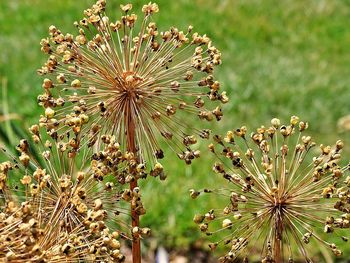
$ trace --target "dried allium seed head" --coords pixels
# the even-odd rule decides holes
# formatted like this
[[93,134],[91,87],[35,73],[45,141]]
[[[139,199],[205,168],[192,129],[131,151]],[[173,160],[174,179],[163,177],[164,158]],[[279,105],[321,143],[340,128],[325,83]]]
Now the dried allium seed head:
[[[116,253],[116,249],[120,249],[119,237],[130,239],[127,234],[122,234],[121,230],[130,234],[129,217],[129,210],[120,202],[125,201],[129,202],[135,212],[141,215],[145,213],[141,199],[140,189],[126,190],[127,198],[122,198],[121,184],[125,183],[127,176],[140,177],[145,177],[144,166],[137,163],[132,153],[123,153],[113,136],[103,136],[101,150],[93,155],[92,160],[82,153],[76,152],[73,158],[70,154],[77,145],[73,142],[64,146],[59,142],[49,140],[44,143],[35,144],[36,149],[29,149],[29,143],[25,140],[21,140],[17,148],[20,153],[19,161],[10,155],[11,161],[0,163],[0,240],[6,243],[0,242],[0,261],[27,261],[31,259],[47,262],[59,261],[85,262],[108,261],[114,258],[113,262],[121,262],[125,259],[121,252]],[[43,159],[37,159],[30,153],[44,151]],[[147,227],[140,231],[140,235],[149,235],[150,231]],[[37,136],[42,137],[35,126],[30,131]],[[161,165],[157,165],[155,169],[160,173]],[[8,178],[20,178],[17,183]],[[114,231],[120,235],[108,234]]]
[[[147,159],[154,163],[163,156],[157,135],[161,134],[174,150],[186,156],[182,159],[188,164],[199,155],[185,152],[189,144],[195,144],[195,140],[186,140],[193,135],[188,133],[190,126],[193,133],[205,138],[200,131],[190,125],[193,121],[186,121],[181,117],[185,113],[198,115],[199,119],[210,121],[215,119],[219,121],[222,117],[222,110],[216,106],[209,110],[204,108],[205,101],[214,101],[225,104],[228,100],[225,92],[221,92],[220,83],[214,79],[212,74],[215,67],[221,63],[221,53],[212,43],[208,36],[192,32],[192,26],[185,32],[174,27],[160,33],[156,24],[150,17],[159,11],[157,4],[150,3],[142,7],[143,16],[140,29],[136,34],[134,28],[138,18],[135,14],[131,13],[132,5],[128,4],[119,6],[124,13],[120,20],[110,23],[104,12],[106,7],[106,2],[100,0],[84,13],[85,17],[76,25],[79,32],[78,36],[65,35],[53,25],[49,29],[50,38],[41,40],[42,51],[49,55],[48,61],[38,72],[46,77],[43,84],[44,93],[38,97],[39,104],[45,108],[45,115],[40,118],[40,125],[45,127],[51,137],[63,137],[67,134],[81,134],[80,139],[89,139],[89,146],[95,145],[101,132],[114,135],[121,145],[129,151],[136,152],[142,163]],[[101,128],[94,132],[96,126]]]
[[[196,215],[193,221],[199,225],[200,230],[208,235],[216,234],[223,231],[225,238],[209,246],[212,250],[221,244],[229,246],[229,250],[220,260],[224,262],[234,262],[239,257],[243,257],[251,244],[256,250],[260,241],[261,258],[262,262],[291,262],[302,257],[308,262],[311,260],[307,252],[307,244],[313,241],[324,245],[332,251],[334,255],[339,256],[343,253],[335,244],[328,241],[326,237],[319,234],[317,230],[322,229],[328,235],[335,235],[336,240],[346,242],[348,237],[337,234],[338,230],[350,228],[350,208],[349,204],[350,186],[349,165],[345,167],[340,166],[341,160],[341,151],[344,146],[343,141],[337,141],[334,146],[321,145],[319,155],[310,159],[309,155],[313,150],[315,144],[310,136],[302,135],[308,127],[307,122],[299,121],[299,117],[293,116],[288,125],[282,125],[279,119],[271,119],[272,126],[267,128],[261,126],[249,138],[245,136],[247,128],[243,127],[234,131],[229,131],[223,141],[220,136],[214,136],[214,142],[209,147],[210,152],[214,153],[220,161],[215,163],[213,169],[216,173],[222,175],[228,182],[228,186],[223,189],[210,191],[206,190],[200,191],[191,190],[190,194],[193,199],[203,193],[212,193],[227,197],[229,204],[222,209],[212,210],[203,215]],[[212,227],[218,226],[215,221],[221,222],[221,228],[210,233]]]

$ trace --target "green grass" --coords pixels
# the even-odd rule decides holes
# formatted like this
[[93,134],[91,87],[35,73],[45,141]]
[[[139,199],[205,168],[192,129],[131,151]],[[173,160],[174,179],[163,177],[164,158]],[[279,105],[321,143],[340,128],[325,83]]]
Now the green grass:
[[[199,33],[206,33],[213,39],[215,44],[223,52],[223,65],[217,70],[216,74],[231,97],[231,102],[224,107],[225,116],[220,125],[214,125],[211,129],[222,132],[243,125],[254,127],[266,123],[275,116],[287,121],[290,115],[297,115],[310,122],[310,133],[320,142],[330,144],[340,137],[347,143],[346,153],[348,157],[350,152],[350,133],[338,133],[336,126],[338,118],[350,114],[350,29],[349,25],[350,1],[344,0],[285,0],[281,1],[267,0],[221,0],[180,0],[174,1],[158,0],[161,11],[155,18],[161,31],[173,25],[184,28],[191,23]],[[39,43],[40,39],[47,36],[47,28],[53,23],[65,32],[75,32],[72,22],[81,18],[82,10],[91,4],[90,0],[73,1],[69,0],[13,0],[0,2],[0,76],[8,78],[8,101],[10,113],[17,113],[21,115],[24,123],[28,125],[35,122],[41,110],[36,103],[36,97],[41,91],[41,79],[36,75],[36,71],[47,58],[41,53]],[[204,159],[195,162],[192,167],[183,167],[170,152],[165,165],[169,173],[168,179],[163,182],[152,179],[143,183],[145,203],[149,213],[143,218],[143,224],[151,226],[157,240],[171,247],[185,248],[194,242],[199,235],[191,221],[194,213],[208,209],[216,200],[208,200],[208,204],[188,199],[188,189],[205,187],[217,184],[218,178],[210,172],[211,155],[204,154]],[[110,0],[109,16],[119,18],[119,0]],[[136,10],[147,1],[133,1]]]

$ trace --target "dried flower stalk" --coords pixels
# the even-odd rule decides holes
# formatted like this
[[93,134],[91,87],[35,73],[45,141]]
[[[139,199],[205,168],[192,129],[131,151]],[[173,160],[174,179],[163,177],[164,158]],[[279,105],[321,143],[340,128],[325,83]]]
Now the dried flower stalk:
[[[194,221],[199,224],[200,230],[210,236],[221,232],[228,233],[222,240],[210,244],[210,248],[214,249],[221,244],[228,247],[228,252],[220,260],[224,262],[233,262],[239,257],[244,258],[244,262],[248,262],[248,245],[259,248],[262,256],[260,262],[292,262],[301,255],[307,263],[312,261],[307,252],[307,244],[311,241],[324,245],[332,251],[337,257],[343,253],[334,243],[327,240],[325,235],[338,235],[338,229],[350,228],[350,176],[345,176],[349,171],[350,164],[342,168],[340,165],[343,142],[339,141],[333,146],[320,145],[320,154],[308,162],[309,155],[314,153],[316,144],[311,137],[303,134],[308,127],[308,123],[301,121],[294,115],[288,125],[281,125],[280,120],[276,119],[271,120],[272,127],[261,126],[248,137],[246,126],[233,131],[228,131],[224,138],[218,135],[214,136],[215,143],[209,145],[209,149],[221,160],[213,165],[213,170],[224,177],[228,183],[226,189],[214,190],[206,189],[202,191],[191,190],[191,197],[195,198],[202,193],[213,193],[222,195],[228,199],[228,205],[223,209],[211,210],[204,215],[199,214],[194,217]],[[223,225],[216,230],[212,231],[210,226],[219,221]],[[348,238],[344,236],[337,236],[338,240],[347,242]],[[327,233],[323,235],[319,234],[320,229]],[[296,247],[300,253],[295,253]],[[230,165],[225,161],[230,160]]]
[[[153,168],[151,174],[155,176],[159,175],[164,178],[163,167],[156,161],[163,158],[164,154],[157,137],[161,135],[169,146],[178,153],[179,158],[189,164],[201,154],[198,150],[193,150],[189,147],[197,143],[197,136],[208,138],[210,130],[200,130],[192,127],[180,117],[181,112],[197,115],[200,119],[209,121],[222,119],[222,113],[219,106],[212,110],[204,108],[205,100],[227,103],[228,99],[225,92],[220,93],[220,83],[214,80],[212,73],[215,66],[221,64],[221,54],[206,35],[201,36],[197,33],[192,33],[192,25],[184,32],[174,27],[159,33],[156,23],[151,20],[151,16],[159,11],[158,5],[150,2],[142,7],[143,17],[139,27],[137,23],[138,16],[131,12],[132,4],[120,5],[123,15],[120,20],[113,22],[105,15],[106,0],[98,0],[92,7],[84,11],[85,17],[75,24],[79,31],[79,35],[64,34],[54,26],[49,27],[50,37],[41,41],[42,51],[50,56],[48,61],[38,72],[42,75],[47,75],[43,82],[44,93],[38,97],[39,104],[45,108],[45,114],[40,119],[40,125],[46,127],[48,134],[53,137],[63,137],[67,132],[80,133],[77,142],[86,141],[90,146],[100,141],[101,134],[114,135],[124,150],[134,154],[139,163],[151,162]],[[140,262],[140,240],[135,238],[133,246],[134,262]],[[132,226],[139,228],[139,215],[132,210]],[[138,187],[137,178],[129,182],[131,191]]]

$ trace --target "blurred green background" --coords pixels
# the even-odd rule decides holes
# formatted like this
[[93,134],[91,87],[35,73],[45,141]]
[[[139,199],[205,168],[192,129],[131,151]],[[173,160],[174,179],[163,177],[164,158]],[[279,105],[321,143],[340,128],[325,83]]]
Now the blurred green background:
[[[267,125],[272,117],[278,117],[287,122],[292,114],[310,122],[310,133],[321,143],[330,144],[341,137],[347,144],[345,152],[348,158],[350,151],[350,133],[346,127],[346,122],[338,123],[339,119],[350,114],[350,0],[285,0],[281,1],[269,0],[179,0],[175,1],[157,0],[161,11],[154,18],[161,32],[174,25],[185,30],[191,23],[197,32],[208,34],[223,54],[223,63],[216,72],[216,77],[220,80],[232,100],[224,108],[224,120],[210,128],[222,133],[226,130],[245,125],[252,127]],[[0,126],[4,131],[9,126],[8,117],[12,117],[25,126],[34,123],[41,111],[36,102],[36,97],[41,91],[41,79],[35,72],[47,58],[40,51],[39,40],[47,36],[47,27],[54,24],[64,32],[76,33],[73,22],[81,18],[83,10],[94,2],[90,0],[0,0],[0,67],[1,89]],[[173,154],[169,153],[164,164],[169,174],[168,179],[162,183],[152,178],[143,184],[143,192],[148,213],[142,220],[142,224],[152,227],[154,242],[176,251],[185,252],[202,245],[197,239],[201,236],[192,222],[193,215],[213,207],[219,200],[207,199],[192,201],[188,196],[188,189],[208,187],[223,182],[211,172],[212,156],[205,153],[205,143],[202,143],[203,158],[197,161],[191,167],[184,167]],[[109,0],[108,15],[116,19],[120,16],[119,5],[125,1]],[[139,10],[147,1],[132,1],[135,10]],[[350,250],[344,246],[349,254]]]

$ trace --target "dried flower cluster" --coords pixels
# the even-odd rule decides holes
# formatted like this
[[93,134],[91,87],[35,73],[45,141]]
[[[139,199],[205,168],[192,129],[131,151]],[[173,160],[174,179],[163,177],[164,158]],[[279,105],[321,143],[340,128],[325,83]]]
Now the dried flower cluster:
[[[210,248],[214,249],[221,244],[228,247],[228,252],[221,258],[221,262],[232,262],[239,258],[244,258],[244,262],[248,262],[248,247],[260,248],[261,262],[294,262],[298,255],[303,257],[307,263],[312,261],[307,252],[308,242],[314,242],[327,246],[337,257],[343,253],[333,242],[327,242],[327,235],[334,235],[337,240],[346,242],[349,238],[337,235],[339,229],[350,228],[350,187],[349,164],[345,167],[340,166],[343,143],[339,141],[333,146],[320,145],[320,154],[309,160],[310,154],[316,153],[316,144],[309,135],[303,135],[309,124],[301,121],[294,115],[288,125],[281,125],[280,120],[276,119],[271,120],[272,127],[262,126],[247,137],[247,127],[242,127],[236,130],[227,132],[226,137],[214,136],[215,143],[209,145],[209,149],[221,160],[212,167],[215,172],[222,175],[228,182],[227,187],[219,190],[206,189],[202,191],[191,190],[191,197],[195,198],[202,193],[213,193],[222,195],[227,198],[227,206],[222,209],[213,209],[202,215],[198,214],[194,217],[194,221],[199,224],[200,230],[210,236],[223,231],[224,239],[210,244]],[[321,229],[327,234],[320,234]],[[220,223],[221,227],[214,223]]]
[[[50,57],[38,73],[45,76],[42,86],[45,92],[38,96],[38,103],[46,110],[39,120],[39,125],[32,126],[33,140],[40,143],[39,127],[45,127],[47,135],[56,142],[58,153],[55,159],[64,151],[68,158],[73,159],[83,151],[83,156],[93,156],[89,170],[84,172],[83,178],[99,183],[106,177],[112,177],[117,185],[129,184],[130,189],[116,194],[106,203],[113,205],[117,201],[122,200],[130,202],[131,208],[133,252],[133,262],[140,262],[140,237],[150,231],[139,227],[139,216],[146,213],[141,201],[137,180],[147,176],[146,162],[151,162],[149,175],[164,179],[163,166],[157,161],[165,156],[156,135],[161,135],[172,150],[177,152],[179,158],[189,164],[200,155],[200,151],[191,148],[197,141],[198,137],[209,138],[209,130],[192,128],[180,118],[186,113],[197,115],[200,120],[221,120],[222,114],[220,107],[208,110],[205,106],[205,100],[223,103],[229,102],[226,93],[220,91],[220,84],[212,75],[214,68],[221,63],[221,54],[207,36],[192,32],[192,25],[184,32],[174,27],[164,32],[159,32],[156,23],[151,20],[152,15],[159,11],[157,4],[151,3],[144,5],[142,9],[143,14],[140,23],[137,22],[138,16],[131,12],[132,4],[120,5],[123,14],[120,20],[112,21],[105,14],[106,0],[98,0],[92,7],[84,11],[84,17],[78,22],[74,23],[78,30],[77,36],[63,33],[53,25],[49,29],[49,37],[41,40],[41,50]],[[76,213],[89,211],[89,206],[86,200],[81,201],[74,191],[80,188],[79,174],[73,179],[73,171],[62,171],[55,179],[66,186],[52,200],[57,200],[67,190],[64,195],[69,197],[66,201],[75,208],[64,212],[65,219],[76,223]],[[111,218],[115,208],[104,205],[106,216]],[[107,190],[89,186],[89,190],[102,194]],[[24,152],[21,157],[21,161],[29,161],[28,153]],[[49,163],[51,153],[47,150],[43,155]]]
[[7,262],[120,262],[124,261],[124,257],[120,250],[120,238],[127,239],[149,235],[149,228],[133,228],[127,223],[130,213],[123,203],[129,203],[139,215],[145,213],[141,200],[140,190],[136,187],[133,191],[121,188],[121,181],[133,180],[127,177],[146,176],[144,165],[138,164],[131,153],[122,153],[113,136],[102,136],[103,150],[90,155],[88,151],[74,154],[74,145],[60,141],[44,140],[40,134],[38,126],[34,125],[30,129],[37,144],[36,147],[42,151],[42,158],[36,158],[31,151],[27,140],[21,140],[17,148],[20,154],[19,159],[11,157],[11,161],[0,163],[0,262]]
[[[107,0],[98,0],[92,7],[84,11],[84,17],[76,23],[78,35],[64,34],[54,26],[49,27],[49,37],[41,40],[41,50],[48,55],[48,60],[38,72],[45,77],[42,86],[45,92],[38,96],[38,102],[45,110],[38,124],[31,127],[30,132],[41,157],[34,156],[27,140],[21,140],[17,148],[20,156],[0,164],[0,262],[122,262],[125,258],[121,251],[120,238],[132,240],[133,262],[141,262],[140,239],[151,232],[149,228],[140,228],[139,217],[145,213],[137,180],[149,176],[165,178],[162,165],[157,161],[165,156],[157,136],[161,136],[187,165],[200,156],[200,151],[192,148],[199,138],[208,139],[210,135],[209,129],[197,129],[181,119],[186,112],[206,121],[221,120],[223,115],[219,103],[227,103],[228,99],[213,76],[214,67],[221,64],[221,54],[208,37],[194,32],[191,25],[184,32],[174,27],[161,32],[151,17],[160,10],[156,3],[144,4],[140,24],[136,14],[132,13],[132,4],[120,5],[122,16],[120,20],[112,21],[105,14]],[[288,125],[281,125],[280,120],[272,119],[270,127],[261,126],[248,137],[246,127],[227,132],[225,138],[216,134],[208,149],[221,161],[214,164],[213,170],[229,182],[227,188],[216,190],[190,191],[191,198],[196,198],[202,193],[215,193],[227,198],[227,205],[222,209],[212,209],[203,215],[199,214],[193,217],[201,231],[210,236],[224,231],[224,238],[209,245],[214,250],[220,243],[228,247],[228,252],[219,259],[223,262],[233,262],[239,258],[248,263],[248,247],[260,247],[262,262],[295,262],[297,249],[307,262],[313,262],[307,252],[307,244],[312,241],[325,245],[337,256],[343,254],[336,244],[327,240],[326,235],[337,234],[339,229],[350,228],[350,176],[346,175],[350,166],[341,167],[341,151],[344,144],[338,140],[333,147],[320,145],[320,154],[308,161],[309,155],[314,153],[316,146],[311,137],[303,134],[309,125],[293,115]],[[212,109],[207,108],[206,103],[212,101],[216,104]],[[146,162],[150,162],[151,172],[146,172]],[[338,239],[346,242],[348,238],[340,235]],[[41,134],[40,127],[45,128],[46,134]],[[131,217],[131,227],[125,220]],[[318,233],[323,228],[324,235]],[[123,188],[126,183],[130,189]]]
[[119,232],[110,232],[109,228],[104,225],[100,218],[101,216],[95,216],[102,210],[90,211],[90,215],[84,218],[84,224],[80,223],[73,229],[69,231],[59,231],[60,227],[56,222],[52,225],[46,221],[45,215],[38,203],[31,200],[18,204],[12,201],[8,201],[0,214],[1,219],[0,228],[0,258],[1,262],[78,262],[82,261],[87,262],[122,262],[124,258],[120,251]]
[[86,139],[91,146],[103,134],[114,135],[123,148],[136,153],[141,162],[148,160],[155,164],[157,159],[163,158],[163,152],[157,138],[157,134],[162,135],[173,150],[179,153],[179,157],[188,163],[199,156],[199,151],[191,150],[190,146],[197,142],[197,136],[208,138],[209,130],[191,129],[189,134],[188,124],[181,119],[181,111],[197,115],[201,119],[209,121],[221,119],[222,113],[219,107],[208,111],[204,106],[205,100],[227,102],[226,92],[220,92],[220,83],[214,79],[212,73],[215,66],[221,64],[221,54],[207,36],[192,32],[191,25],[185,33],[174,27],[159,33],[156,23],[151,20],[151,16],[159,11],[158,6],[152,2],[142,7],[143,16],[138,26],[138,16],[131,12],[132,4],[121,5],[123,15],[120,20],[112,21],[105,15],[106,0],[98,0],[92,7],[84,11],[84,18],[75,24],[79,31],[79,35],[64,34],[54,26],[49,27],[50,37],[41,41],[42,51],[50,56],[38,73],[47,77],[43,82],[44,93],[38,97],[39,104],[45,108],[45,114],[40,119],[40,125],[45,127],[51,136],[64,136],[65,132],[81,133],[81,139]]

